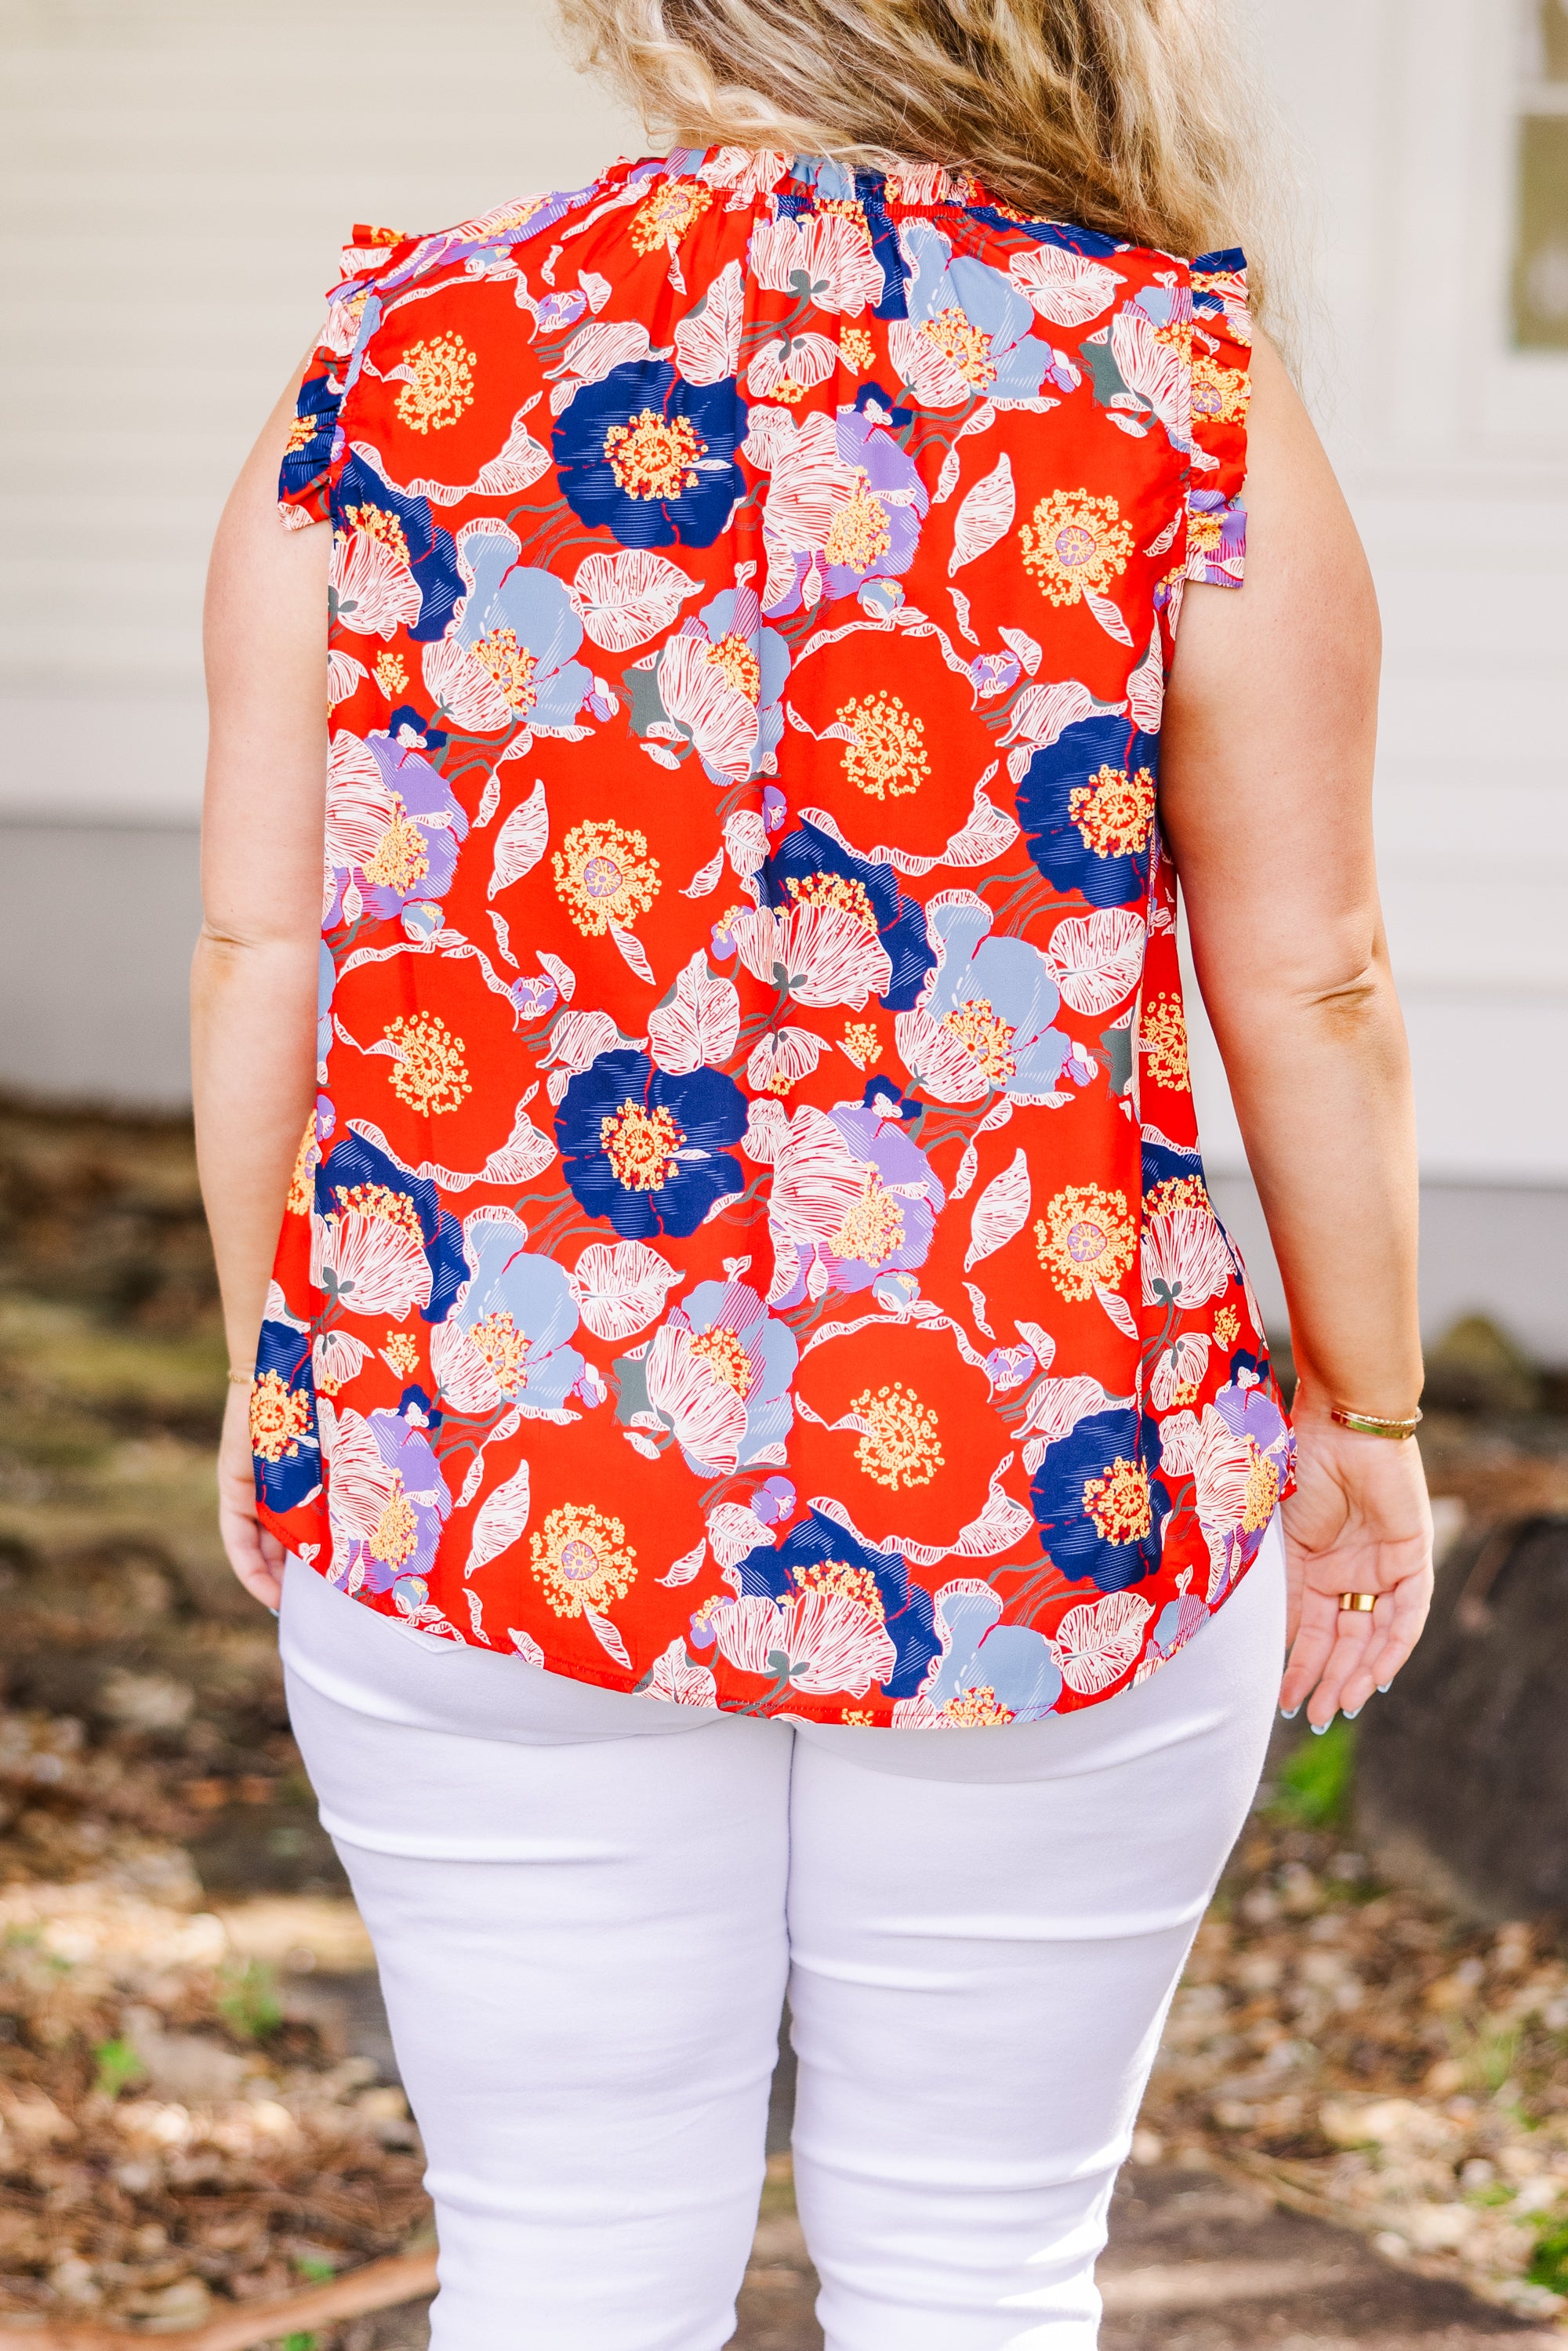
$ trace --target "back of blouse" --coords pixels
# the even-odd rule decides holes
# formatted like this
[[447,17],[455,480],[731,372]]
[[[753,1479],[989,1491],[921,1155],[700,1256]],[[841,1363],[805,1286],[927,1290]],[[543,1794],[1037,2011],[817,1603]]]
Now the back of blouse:
[[1240,581],[1248,334],[1240,255],[1186,261],[1018,214],[933,168],[883,180],[812,160],[727,150],[615,165],[600,181],[418,240],[357,231],[300,402],[281,488],[286,523],[332,520],[329,761],[318,1104],[288,1202],[251,1415],[267,1523],[319,1572],[370,1607],[579,1678],[686,1704],[896,1727],[999,1723],[1097,1702],[1158,1667],[1251,1563],[1289,1474],[1290,1443],[1241,1263],[1211,1209],[1197,1144],[1156,766],[1163,684],[1185,580]]

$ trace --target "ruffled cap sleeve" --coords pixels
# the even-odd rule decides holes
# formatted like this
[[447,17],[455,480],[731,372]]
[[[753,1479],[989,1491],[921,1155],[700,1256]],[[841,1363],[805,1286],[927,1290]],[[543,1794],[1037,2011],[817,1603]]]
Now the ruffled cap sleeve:
[[358,224],[341,254],[340,279],[329,295],[326,320],[297,394],[295,416],[280,468],[277,501],[282,520],[291,529],[330,518],[331,484],[341,457],[339,413],[353,374],[365,324],[365,312],[378,275],[407,241],[396,231]]
[[1247,464],[1247,412],[1250,391],[1250,334],[1245,255],[1238,248],[1201,255],[1190,266],[1194,315],[1191,365],[1191,427],[1194,450],[1188,486],[1186,580],[1223,586],[1240,587],[1245,570],[1246,516],[1242,496]]

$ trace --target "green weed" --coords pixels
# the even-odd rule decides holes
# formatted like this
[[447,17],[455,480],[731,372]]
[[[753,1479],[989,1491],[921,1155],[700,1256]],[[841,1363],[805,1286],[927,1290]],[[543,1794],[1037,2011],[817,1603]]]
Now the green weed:
[[277,1997],[274,1972],[261,1962],[251,1960],[228,1969],[214,2004],[235,2033],[249,2039],[262,2039],[275,2032],[282,2022],[282,2008]]
[[1277,1791],[1271,1810],[1275,1816],[1302,1825],[1322,1829],[1339,1824],[1347,1820],[1354,1778],[1354,1729],[1340,1716],[1321,1737],[1310,1734],[1288,1757],[1277,1774]]
[[1568,2219],[1559,2221],[1537,2240],[1526,2274],[1530,2283],[1547,2287],[1555,2293],[1568,2294]]
[[95,2085],[99,2092],[111,2098],[118,2097],[121,2092],[144,2078],[146,2068],[130,2043],[122,2038],[111,2038],[94,2046]]

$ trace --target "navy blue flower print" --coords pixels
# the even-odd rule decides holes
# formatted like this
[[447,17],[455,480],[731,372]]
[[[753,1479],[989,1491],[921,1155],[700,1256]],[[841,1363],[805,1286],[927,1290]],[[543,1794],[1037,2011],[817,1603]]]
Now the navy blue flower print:
[[629,1049],[606,1052],[569,1083],[557,1122],[557,1138],[570,1187],[587,1215],[606,1218],[623,1239],[645,1239],[662,1231],[682,1238],[694,1232],[716,1202],[745,1188],[742,1166],[724,1147],[738,1143],[747,1123],[747,1100],[732,1079],[708,1067],[683,1076],[658,1071],[647,1056]]
[[262,1324],[250,1403],[250,1428],[256,1485],[268,1507],[286,1511],[308,1499],[320,1485],[321,1470],[309,1332],[283,1321],[268,1320]]
[[442,638],[464,588],[452,534],[434,523],[428,499],[395,489],[362,457],[351,453],[343,467],[334,501],[334,526],[341,530],[364,529],[392,548],[408,566],[422,597],[419,614],[407,630],[416,643]]
[[[350,1129],[318,1167],[315,1181],[316,1212],[323,1220],[340,1220],[347,1212],[371,1220],[391,1221],[415,1228],[429,1269],[429,1294],[421,1306],[422,1320],[434,1323],[444,1321],[460,1289],[469,1279],[470,1270],[464,1253],[462,1228],[457,1218],[440,1206],[434,1184],[407,1172],[395,1159]],[[345,1292],[343,1302],[356,1311]]]
[[1102,1593],[1123,1590],[1155,1572],[1161,1558],[1163,1523],[1171,1507],[1168,1493],[1149,1473],[1160,1458],[1155,1425],[1126,1407],[1089,1415],[1063,1437],[1050,1445],[1030,1486],[1030,1499],[1047,1553],[1070,1580],[1090,1579]]
[[904,893],[892,865],[873,862],[839,845],[830,834],[810,822],[802,822],[784,838],[767,861],[761,874],[768,904],[785,908],[799,900],[832,894],[835,881],[873,920],[893,971],[889,988],[877,999],[888,1010],[908,1010],[915,1005],[936,957],[928,939],[925,912],[918,901]]
[[862,1543],[848,1528],[814,1508],[777,1550],[757,1549],[741,1561],[737,1570],[743,1592],[786,1601],[799,1592],[821,1585],[866,1600],[879,1614],[897,1657],[894,1671],[883,1680],[883,1688],[892,1698],[914,1696],[941,1645],[934,1627],[933,1597],[924,1586],[912,1581],[906,1561],[899,1552],[885,1552]]
[[1041,872],[1063,890],[1079,891],[1092,907],[1134,904],[1146,893],[1155,811],[1158,743],[1123,716],[1096,716],[1065,728],[1056,742],[1037,752],[1019,789],[1019,817],[1029,837],[1030,852]]
[[651,360],[626,363],[579,391],[554,430],[553,451],[562,495],[582,522],[605,528],[623,546],[648,549],[678,541],[695,548],[713,545],[747,486],[734,455],[747,430],[747,411],[732,377],[709,385],[689,385],[667,364]]

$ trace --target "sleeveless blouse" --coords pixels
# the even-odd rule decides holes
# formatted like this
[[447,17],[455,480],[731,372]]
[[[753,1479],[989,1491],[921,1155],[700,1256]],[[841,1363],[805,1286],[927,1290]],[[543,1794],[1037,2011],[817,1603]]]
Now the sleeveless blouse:
[[251,1401],[262,1517],[289,1549],[369,1609],[590,1682],[690,1706],[897,1728],[999,1725],[1100,1702],[1158,1669],[1236,1587],[1290,1483],[1291,1447],[1253,1294],[1205,1186],[1189,1083],[1172,872],[1157,814],[1160,705],[1185,582],[1240,583],[1249,333],[1241,254],[1186,260],[1019,213],[933,167],[884,176],[730,148],[617,164],[586,190],[533,197],[434,235],[357,229],[299,399],[280,487],[286,524],[331,521],[329,724],[317,1102],[290,1189]]

